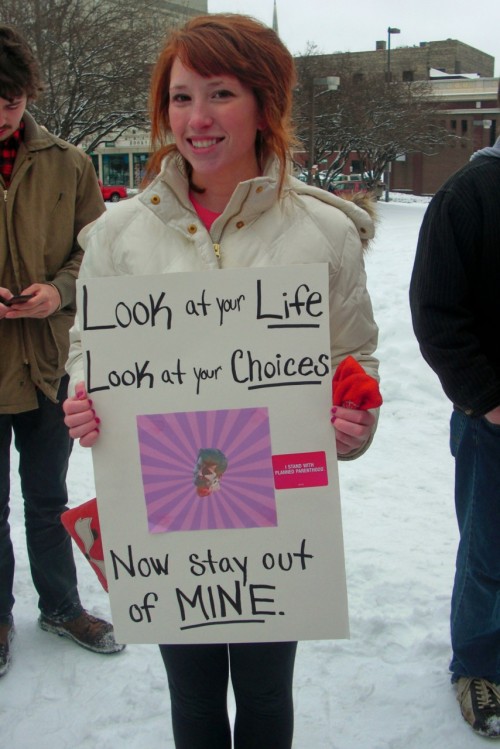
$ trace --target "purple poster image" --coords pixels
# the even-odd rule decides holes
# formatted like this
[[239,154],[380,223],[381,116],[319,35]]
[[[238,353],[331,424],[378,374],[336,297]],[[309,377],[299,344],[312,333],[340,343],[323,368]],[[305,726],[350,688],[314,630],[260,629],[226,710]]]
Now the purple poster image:
[[263,407],[146,415],[137,415],[137,421],[141,466],[149,532],[154,533],[216,529],[235,529],[277,526],[277,520],[268,409]]

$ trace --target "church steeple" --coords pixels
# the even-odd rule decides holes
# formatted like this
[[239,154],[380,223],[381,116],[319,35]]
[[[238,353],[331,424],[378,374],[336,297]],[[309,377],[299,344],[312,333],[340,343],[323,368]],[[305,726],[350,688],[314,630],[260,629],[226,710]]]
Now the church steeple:
[[272,27],[274,31],[278,34],[279,33],[278,26],[277,9],[276,4],[276,0],[274,0],[273,15],[273,22]]

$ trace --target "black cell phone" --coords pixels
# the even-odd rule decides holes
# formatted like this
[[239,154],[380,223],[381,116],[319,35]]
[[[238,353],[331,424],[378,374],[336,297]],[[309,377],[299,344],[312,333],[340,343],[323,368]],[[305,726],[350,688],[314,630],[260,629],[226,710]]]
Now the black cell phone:
[[29,294],[27,295],[20,295],[14,296],[7,300],[0,296],[0,302],[6,306],[10,306],[14,304],[21,304],[26,302],[34,296],[34,294]]

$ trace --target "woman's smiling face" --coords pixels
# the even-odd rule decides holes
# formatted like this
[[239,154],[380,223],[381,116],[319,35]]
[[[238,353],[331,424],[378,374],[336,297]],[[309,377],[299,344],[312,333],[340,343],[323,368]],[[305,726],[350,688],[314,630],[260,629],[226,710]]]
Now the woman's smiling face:
[[232,185],[234,189],[239,182],[258,176],[260,172],[255,149],[256,133],[263,125],[254,93],[232,75],[218,75],[205,77],[185,67],[177,57],[172,66],[169,95],[169,117],[171,129],[178,149],[182,155],[192,166],[194,183],[201,187],[217,184]]

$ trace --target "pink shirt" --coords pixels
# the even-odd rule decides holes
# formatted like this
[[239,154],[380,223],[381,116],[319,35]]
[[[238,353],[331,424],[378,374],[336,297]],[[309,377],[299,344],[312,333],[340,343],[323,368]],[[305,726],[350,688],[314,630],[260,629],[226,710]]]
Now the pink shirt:
[[200,205],[196,200],[192,192],[189,193],[189,198],[198,216],[209,232],[213,223],[221,214],[217,212],[212,211]]

